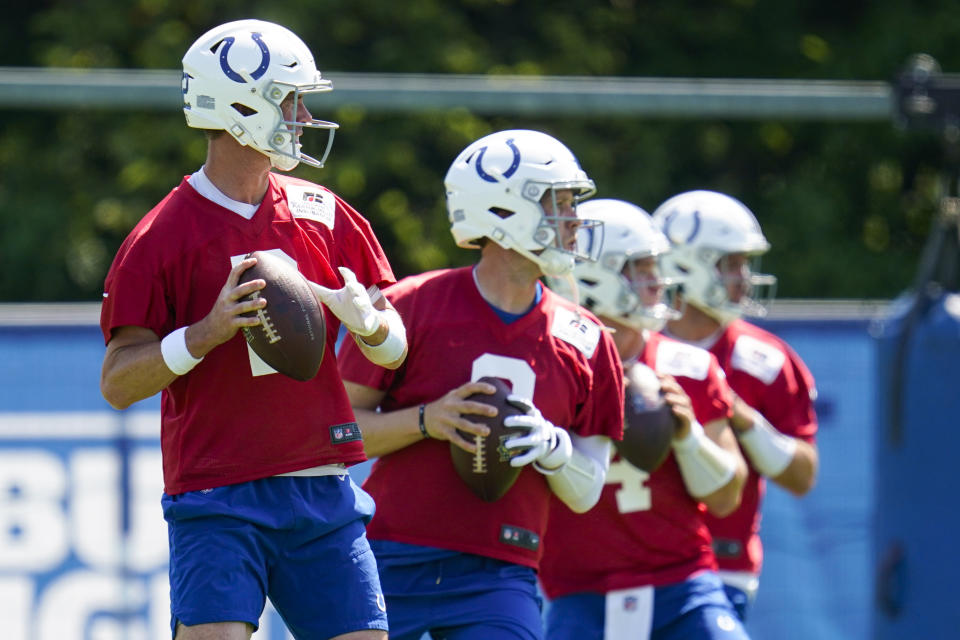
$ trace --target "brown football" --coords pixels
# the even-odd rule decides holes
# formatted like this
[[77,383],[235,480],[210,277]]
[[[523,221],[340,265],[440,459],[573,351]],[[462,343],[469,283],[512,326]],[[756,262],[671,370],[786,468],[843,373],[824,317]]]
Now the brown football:
[[651,473],[660,466],[671,450],[671,445],[676,426],[676,419],[669,406],[664,400],[658,379],[652,369],[641,363],[636,363],[626,373],[625,419],[623,440],[616,443],[616,448],[621,456],[639,469]]
[[460,435],[468,439],[473,439],[477,446],[477,452],[472,454],[451,443],[450,452],[454,467],[462,480],[478,497],[487,502],[492,502],[501,498],[510,488],[519,476],[521,469],[510,466],[510,456],[503,446],[503,442],[515,436],[524,434],[525,428],[519,427],[507,427],[502,423],[505,418],[523,413],[520,409],[506,401],[511,392],[506,383],[499,378],[483,377],[479,381],[491,384],[498,389],[494,394],[473,394],[466,399],[492,405],[498,409],[498,414],[493,417],[482,416],[471,414],[463,416],[469,421],[487,425],[491,431],[487,437],[475,436],[459,430]]
[[309,380],[317,374],[324,355],[326,340],[326,328],[323,310],[305,277],[292,265],[283,258],[269,252],[255,251],[245,257],[255,257],[258,262],[240,275],[240,284],[258,278],[266,281],[264,288],[250,295],[249,299],[263,297],[268,302],[264,308],[255,313],[261,320],[260,326],[242,328],[243,334],[248,344],[261,359],[277,371],[299,381]]

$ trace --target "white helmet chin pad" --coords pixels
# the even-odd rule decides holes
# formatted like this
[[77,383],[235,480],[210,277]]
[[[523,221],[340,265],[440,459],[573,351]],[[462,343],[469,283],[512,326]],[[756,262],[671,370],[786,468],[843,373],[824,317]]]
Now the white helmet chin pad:
[[[570,150],[555,138],[541,132],[529,130],[507,130],[485,136],[466,147],[453,162],[445,177],[448,214],[452,234],[459,247],[479,248],[478,239],[487,238],[507,249],[514,250],[538,265],[544,275],[560,275],[571,270],[580,255],[577,250],[560,244],[562,224],[572,219],[556,215],[546,215],[540,200],[551,190],[555,199],[557,190],[569,189],[573,191],[575,204],[595,193],[595,187]],[[580,228],[593,226],[594,222],[583,220],[578,214],[577,218]],[[555,200],[553,211],[558,210]]]
[[[547,278],[548,285],[563,296],[578,302],[595,313],[635,329],[660,330],[668,320],[680,317],[680,313],[667,304],[667,300],[679,283],[663,276],[659,265],[670,250],[670,243],[653,223],[648,213],[641,208],[628,202],[612,199],[593,199],[579,207],[579,214],[603,222],[603,237],[595,238],[601,245],[597,251],[599,258],[596,262],[580,262],[574,268],[573,275],[578,290],[571,293],[569,283],[563,279]],[[655,258],[659,273],[642,278],[631,270],[632,262],[646,258]],[[644,292],[644,287],[653,287],[657,293]],[[648,297],[645,304],[644,295]]]
[[[189,127],[226,131],[242,145],[249,145],[269,157],[273,166],[284,171],[292,170],[301,162],[321,168],[330,150],[337,123],[313,119],[297,122],[300,104],[306,94],[332,91],[331,81],[322,79],[310,51],[300,38],[283,26],[259,20],[240,20],[215,27],[196,40],[183,57],[183,110]],[[299,135],[305,129],[325,129],[329,134],[324,154],[318,160],[302,152]],[[285,116],[282,104],[292,95],[292,102]]]
[[653,214],[653,220],[661,228],[673,247],[664,264],[668,276],[684,278],[683,291],[685,301],[703,311],[724,325],[741,316],[764,317],[775,294],[776,278],[771,275],[758,273],[752,268],[746,268],[736,277],[744,291],[738,300],[731,299],[728,286],[729,280],[720,267],[722,261],[733,254],[740,254],[756,262],[770,247],[753,213],[740,200],[714,191],[696,190],[675,195],[659,206]]

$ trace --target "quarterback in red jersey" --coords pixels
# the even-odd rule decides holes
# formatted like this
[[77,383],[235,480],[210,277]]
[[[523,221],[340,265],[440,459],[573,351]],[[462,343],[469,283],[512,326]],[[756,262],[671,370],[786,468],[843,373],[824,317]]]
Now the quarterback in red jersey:
[[299,140],[305,129],[336,129],[336,124],[313,119],[302,96],[333,88],[322,78],[306,45],[286,27],[257,20],[241,20],[216,27],[199,38],[183,57],[184,110],[188,126],[204,129],[209,143],[205,165],[189,176],[135,226],[121,247],[106,278],[101,325],[107,346],[101,378],[102,395],[118,410],[162,391],[161,438],[165,490],[162,502],[169,529],[172,630],[177,639],[250,637],[269,596],[296,638],[385,639],[386,618],[373,555],[365,538],[365,524],[373,513],[372,498],[350,482],[345,466],[365,459],[361,438],[334,357],[325,357],[315,378],[301,383],[276,372],[250,350],[238,330],[261,322],[245,314],[270,304],[270,300],[247,298],[266,284],[258,278],[238,286],[241,273],[256,262],[244,256],[253,251],[268,251],[289,261],[308,279],[327,312],[326,351],[331,355],[341,322],[356,338],[367,358],[384,366],[399,366],[406,352],[405,329],[378,289],[394,282],[392,270],[368,222],[339,197],[319,185],[273,173],[270,169],[291,170],[300,162],[319,167],[323,162],[304,154]]
[[[603,486],[612,440],[621,438],[623,415],[622,374],[613,342],[593,315],[542,287],[540,276],[568,274],[576,260],[576,230],[590,223],[577,216],[577,202],[595,189],[569,149],[552,137],[537,131],[513,130],[491,134],[469,145],[455,160],[445,178],[451,231],[460,246],[481,249],[480,261],[473,267],[439,271],[406,278],[385,292],[405,319],[410,352],[403,366],[391,371],[371,364],[348,342],[341,350],[340,363],[349,396],[364,433],[367,456],[378,457],[364,486],[377,500],[377,512],[367,530],[378,559],[393,639],[414,640],[429,632],[436,638],[542,638],[542,626],[535,572],[540,560],[551,494],[581,513],[594,505]],[[514,400],[527,414],[507,418],[504,424],[525,427],[526,434],[508,438],[503,445],[521,471],[516,483],[496,502],[484,502],[457,476],[450,456],[450,443],[473,452],[473,440],[458,433],[487,435],[488,427],[470,421],[471,415],[490,415],[490,405],[466,400],[472,393],[494,393],[494,386],[476,381],[488,375],[509,381]]]
[[765,302],[772,299],[775,277],[752,272],[749,261],[770,248],[753,213],[742,202],[723,194],[704,190],[681,193],[667,200],[654,212],[654,219],[674,245],[667,262],[669,274],[684,275],[683,300],[687,303],[682,317],[668,322],[666,334],[707,349],[717,357],[736,396],[731,424],[751,469],[740,508],[729,517],[708,519],[722,578],[742,619],[758,588],[763,551],[759,535],[761,503],[765,476],[800,497],[814,486],[819,459],[815,443],[817,421],[813,405],[816,395],[814,379],[798,355],[780,338],[739,318],[743,316],[762,317],[766,312]]
[[657,332],[668,318],[680,316],[664,302],[665,289],[677,284],[661,277],[658,262],[670,250],[668,241],[640,207],[618,200],[603,199],[586,202],[581,213],[604,222],[600,258],[596,264],[580,264],[574,269],[577,291],[570,290],[564,281],[549,279],[550,286],[572,298],[578,298],[612,330],[634,402],[654,402],[662,389],[678,420],[670,454],[652,474],[641,470],[618,455],[613,458],[598,505],[584,514],[576,514],[556,500],[552,501],[540,581],[551,603],[547,618],[547,636],[550,640],[621,639],[625,640],[742,639],[747,637],[724,593],[704,518],[706,510],[723,515],[736,508],[747,470],[727,421],[733,401],[718,362],[707,351],[663,337]]

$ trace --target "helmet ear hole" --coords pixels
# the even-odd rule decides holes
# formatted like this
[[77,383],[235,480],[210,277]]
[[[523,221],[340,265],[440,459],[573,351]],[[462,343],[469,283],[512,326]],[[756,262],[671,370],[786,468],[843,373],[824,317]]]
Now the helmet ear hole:
[[513,211],[498,207],[492,207],[487,210],[502,219],[506,219],[516,214]]
[[238,102],[234,102],[230,106],[242,116],[247,117],[255,115],[259,112],[258,111],[246,105],[242,104]]
[[590,296],[586,296],[583,302],[583,306],[589,310],[594,311],[598,305],[598,301],[594,298]]

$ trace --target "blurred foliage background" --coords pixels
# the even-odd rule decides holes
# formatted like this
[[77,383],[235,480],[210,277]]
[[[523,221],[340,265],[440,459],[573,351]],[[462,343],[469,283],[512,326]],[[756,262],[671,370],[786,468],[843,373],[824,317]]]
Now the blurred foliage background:
[[[678,3],[631,0],[274,0],[270,3],[229,0],[50,0],[6,6],[0,28],[0,66],[178,69],[185,49],[206,29],[228,20],[253,17],[279,22],[297,32],[313,50],[321,71],[870,80],[890,80],[913,52],[931,53],[946,71],[960,70],[955,4],[942,0],[907,3],[894,1],[700,0]],[[779,296],[794,298],[891,298],[909,284],[936,208],[941,154],[937,138],[899,130],[890,122],[743,121],[573,117],[554,118],[479,117],[466,108],[439,112],[381,114],[347,106],[315,115],[342,124],[325,169],[299,168],[296,175],[329,186],[371,219],[398,275],[474,261],[473,253],[456,248],[449,234],[443,202],[442,177],[455,155],[472,140],[495,129],[540,128],[566,142],[598,185],[600,196],[627,199],[651,211],[674,192],[707,187],[735,195],[754,210],[773,246],[762,266],[780,277]],[[0,301],[99,301],[102,282],[116,249],[132,226],[184,176],[201,166],[206,151],[202,133],[186,128],[181,112],[0,110],[0,252],[6,266],[0,278]]]

